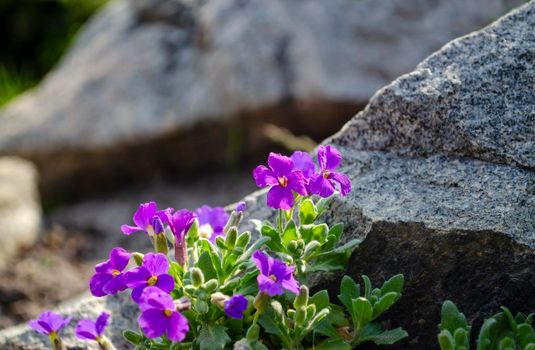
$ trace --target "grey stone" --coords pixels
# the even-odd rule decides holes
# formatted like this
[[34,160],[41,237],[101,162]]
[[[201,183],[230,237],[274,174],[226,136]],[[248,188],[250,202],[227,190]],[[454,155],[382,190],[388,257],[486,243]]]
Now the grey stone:
[[313,0],[245,0],[212,0],[206,1],[162,0],[138,1],[116,0],[91,21],[58,68],[36,89],[20,98],[0,113],[0,153],[21,155],[32,159],[42,171],[42,193],[47,198],[57,195],[69,197],[110,189],[126,177],[140,181],[161,172],[174,174],[207,165],[218,166],[228,161],[237,141],[241,147],[236,157],[247,157],[264,149],[267,140],[261,131],[263,122],[273,122],[320,139],[333,133],[359,109],[365,105],[376,90],[401,74],[413,69],[414,65],[449,40],[479,28],[523,1],[519,0]]
[[38,175],[37,170],[33,164],[25,160],[14,157],[0,157],[0,267],[4,267],[13,256],[21,249],[31,247],[37,240],[39,236],[41,223],[41,206],[37,189],[38,181]]

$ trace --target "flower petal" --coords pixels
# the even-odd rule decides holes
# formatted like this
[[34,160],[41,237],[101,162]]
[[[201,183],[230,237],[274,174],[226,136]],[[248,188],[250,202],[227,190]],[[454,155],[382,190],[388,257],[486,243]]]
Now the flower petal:
[[257,278],[258,286],[260,291],[269,295],[270,296],[282,295],[284,292],[283,288],[282,288],[281,284],[262,274],[261,274],[257,276]]
[[152,276],[152,275],[145,266],[141,266],[133,269],[129,271],[124,274],[124,281],[127,286],[131,288],[135,287],[141,284],[146,284],[148,279]]
[[109,320],[110,314],[106,312],[102,312],[97,319],[95,323],[95,327],[98,335],[102,335],[107,325]]
[[104,285],[105,285],[114,277],[110,274],[106,273],[95,273],[91,278],[89,283],[90,289],[91,294],[96,297],[102,297],[106,295],[106,294],[103,290]]
[[151,275],[156,276],[169,272],[169,262],[167,258],[164,254],[160,253],[149,253],[144,255],[143,260],[143,264],[142,266],[146,268]]
[[37,320],[32,320],[28,322],[29,327],[38,332],[45,335],[48,335],[51,331],[50,327],[45,323],[41,321]]
[[143,231],[142,227],[141,229],[140,227],[127,225],[126,224],[121,226],[121,231],[126,235],[131,235],[131,234],[139,231]]
[[293,275],[290,275],[289,278],[284,279],[281,283],[283,288],[295,294],[299,294],[299,285],[297,281],[295,279]]
[[170,340],[175,342],[179,342],[183,341],[186,337],[186,335],[189,330],[189,325],[187,320],[184,316],[177,312],[173,312],[172,316],[168,320],[168,324],[167,335]]
[[341,153],[334,147],[330,145],[325,146],[318,146],[318,162],[322,170],[328,170],[332,171],[338,167],[341,161],[342,157]]
[[291,157],[294,163],[294,169],[302,172],[304,177],[308,179],[315,171],[315,165],[311,156],[309,153],[301,151],[295,151]]
[[134,215],[133,220],[135,224],[139,227],[143,228],[145,230],[151,222],[152,217],[155,215],[157,207],[156,203],[153,201],[146,203],[141,203]]
[[110,252],[109,258],[111,263],[114,268],[120,271],[124,270],[124,268],[128,265],[131,255],[131,254],[122,248],[118,247],[114,247]]
[[79,321],[75,327],[75,334],[77,338],[84,340],[95,340],[100,334],[97,332],[96,327],[94,322],[88,319],[84,319]]
[[162,274],[158,276],[158,278],[157,282],[155,286],[168,293],[172,291],[174,287],[174,280],[172,276],[168,274]]
[[168,328],[168,318],[164,315],[163,310],[153,308],[143,311],[138,320],[139,325],[144,334],[149,338],[156,338],[162,336]]
[[331,182],[326,179],[320,174],[314,174],[309,183],[308,188],[312,194],[316,194],[322,196],[320,197],[326,198],[332,195],[335,191],[335,189],[331,183]]
[[292,158],[275,153],[271,152],[268,158],[268,165],[273,171],[276,177],[286,176],[290,174],[294,167],[294,164]]
[[271,267],[271,258],[260,250],[258,250],[253,253],[252,258],[254,261],[261,274],[268,275],[270,271]]
[[258,165],[253,171],[253,177],[255,180],[257,186],[262,188],[263,187],[277,185],[278,183],[276,176],[272,170],[262,165]]
[[293,206],[294,202],[294,197],[293,193],[291,189],[287,187],[273,186],[269,191],[267,195],[267,205],[272,208],[278,209],[289,210]]
[[351,183],[348,177],[344,174],[340,173],[332,172],[328,178],[333,180],[331,181],[335,181],[339,183],[340,187],[340,192],[341,196],[344,196],[351,192]]
[[292,190],[301,195],[305,196],[307,195],[306,182],[306,181],[303,174],[299,171],[293,171],[288,177],[288,187]]

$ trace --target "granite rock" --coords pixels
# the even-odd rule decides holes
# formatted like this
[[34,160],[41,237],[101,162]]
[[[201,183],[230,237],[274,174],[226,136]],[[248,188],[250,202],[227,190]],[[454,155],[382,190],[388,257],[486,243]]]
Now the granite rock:
[[31,247],[37,240],[39,236],[41,225],[41,206],[38,193],[38,173],[36,167],[31,163],[25,160],[14,157],[0,157],[0,267],[4,267],[12,257],[16,255],[19,250]]
[[42,192],[45,199],[80,197],[89,193],[104,192],[128,180],[142,182],[149,177],[189,172],[196,168],[216,167],[263,152],[267,140],[262,132],[264,123],[275,123],[321,139],[333,133],[358,110],[364,106],[375,91],[401,74],[409,71],[426,56],[450,40],[481,27],[522,2],[522,0],[332,0],[328,1],[314,0],[231,0],[188,1],[184,0],[118,0],[113,2],[90,22],[57,69],[37,88],[21,97],[0,113],[0,153],[20,155],[34,160],[42,174]]

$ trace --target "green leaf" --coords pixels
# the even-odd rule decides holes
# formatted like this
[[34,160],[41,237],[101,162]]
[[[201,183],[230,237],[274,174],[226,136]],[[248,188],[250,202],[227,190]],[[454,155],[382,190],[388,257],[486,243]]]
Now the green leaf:
[[338,298],[346,308],[348,311],[352,311],[352,299],[356,299],[356,298],[360,297],[360,286],[350,277],[346,275],[342,278],[340,291],[340,295],[338,295]]
[[373,306],[373,318],[371,319],[375,319],[392,306],[398,298],[399,294],[395,292],[389,292],[381,297]]
[[282,238],[282,243],[285,247],[286,246],[292,241],[294,241],[298,239],[297,229],[294,221],[290,220],[286,225]]
[[235,343],[233,349],[240,349],[259,350],[269,350],[267,347],[257,340],[252,339],[242,338],[242,339]]
[[126,330],[124,331],[123,332],[123,337],[129,342],[134,345],[138,345],[142,343],[145,339],[145,337],[141,334],[130,330]]
[[224,349],[225,345],[231,340],[226,331],[226,328],[220,325],[207,324],[203,324],[196,340],[201,350],[209,350]]
[[288,332],[288,328],[285,325],[285,321],[281,319],[280,314],[273,311],[274,310],[270,308],[259,318],[258,322],[266,332],[274,335],[280,339],[285,346],[287,346],[292,343],[291,339],[287,332]]
[[449,331],[447,330],[442,330],[438,335],[438,340],[440,347],[441,350],[456,350],[455,347],[455,341],[453,337]]
[[373,313],[373,307],[369,301],[364,298],[360,297],[352,300],[352,308],[351,312],[353,319],[354,326],[355,330],[360,331],[371,321]]
[[370,279],[366,275],[362,275],[362,277],[364,284],[364,298],[369,299],[371,294],[372,287]]
[[299,212],[299,219],[300,225],[312,224],[315,220],[317,216],[318,212],[318,211],[315,205],[311,199],[306,199],[301,202]]
[[455,341],[455,343],[459,348],[459,346],[463,346],[468,347],[469,345],[469,333],[466,329],[458,328],[455,332],[453,336]]
[[320,310],[324,308],[329,307],[330,301],[329,303],[329,299],[328,292],[325,290],[321,290],[310,297],[309,302],[309,304],[313,304],[315,305],[317,310]]
[[399,294],[401,294],[403,288],[404,282],[404,277],[401,273],[392,277],[384,283],[381,289],[382,294],[384,295],[390,292],[395,292]]
[[268,225],[263,225],[261,229],[261,235],[270,239],[266,244],[271,250],[279,252],[287,252],[286,248],[282,243],[281,237],[279,232],[274,228]]
[[206,279],[207,280],[213,279],[217,279],[217,272],[214,268],[213,265],[212,260],[209,253],[205,251],[200,255],[197,263],[197,267],[201,269],[203,272]]
[[257,250],[259,249],[265,244],[270,241],[270,237],[261,237],[252,244],[240,257],[236,262],[236,266],[238,266],[242,263],[250,259],[251,255]]
[[535,343],[535,331],[533,327],[529,324],[525,323],[517,325],[516,332],[515,332],[518,340],[521,346],[521,347],[525,347],[529,344],[531,343]]
[[457,329],[464,329],[469,332],[470,331],[470,327],[467,322],[465,316],[459,311],[454,303],[446,299],[442,306],[441,313],[441,322],[439,325],[439,330],[449,330],[450,334],[454,334]]
[[309,224],[307,225],[303,225],[299,227],[299,231],[304,241],[308,243],[312,240],[316,240],[323,244],[325,243],[329,229],[326,224],[322,224],[318,225]]
[[329,339],[322,342],[318,345],[316,345],[308,349],[309,350],[350,350],[353,348],[350,344],[343,340],[343,338],[340,338],[336,339]]
[[381,333],[377,335],[369,336],[360,340],[359,343],[367,341],[371,341],[378,345],[391,345],[404,338],[408,337],[408,333],[401,328],[395,328],[397,329],[388,330]]

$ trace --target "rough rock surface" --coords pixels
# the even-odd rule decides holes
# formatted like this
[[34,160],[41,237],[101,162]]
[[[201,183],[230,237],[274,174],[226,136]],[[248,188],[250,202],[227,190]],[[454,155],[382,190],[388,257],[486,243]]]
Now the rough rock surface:
[[480,28],[522,2],[522,0],[358,0],[276,0],[220,0],[198,1],[174,0],[117,0],[100,13],[87,27],[60,66],[35,90],[20,98],[0,113],[0,153],[21,155],[32,159],[42,171],[43,196],[58,195],[66,197],[106,190],[126,177],[144,179],[157,173],[175,173],[200,166],[217,166],[228,160],[229,154],[245,158],[249,154],[257,154],[266,139],[261,135],[262,123],[273,122],[321,138],[331,135],[360,108],[365,105],[376,90],[401,74],[413,69],[414,65],[449,40]]
[[[327,214],[327,222],[345,222],[347,236],[365,238],[353,255],[346,272],[355,277],[367,273],[376,284],[394,274],[402,272],[406,278],[404,297],[382,318],[393,327],[403,326],[411,336],[405,341],[388,349],[435,349],[441,302],[447,298],[456,302],[478,330],[483,318],[495,312],[503,304],[515,311],[535,311],[535,176],[532,128],[535,97],[533,84],[523,84],[535,77],[535,39],[528,29],[535,27],[535,0],[483,30],[454,41],[423,62],[413,73],[403,76],[377,93],[365,110],[360,113],[336,135],[325,141],[336,145],[344,155],[343,171],[350,175],[354,189],[347,197],[333,202]],[[263,191],[247,197],[249,216],[268,217]],[[7,349],[20,349],[37,336],[19,330],[17,334],[6,336]],[[335,282],[324,280],[319,282],[336,295]],[[464,68],[474,61],[472,75]],[[116,299],[103,299],[116,308]],[[362,349],[374,349],[378,347],[366,346]]]
[[33,164],[25,160],[14,157],[0,157],[0,268],[6,265],[10,258],[14,256],[20,249],[32,246],[37,240],[39,235],[41,222],[41,207],[37,188],[38,184],[38,175],[37,170]]

